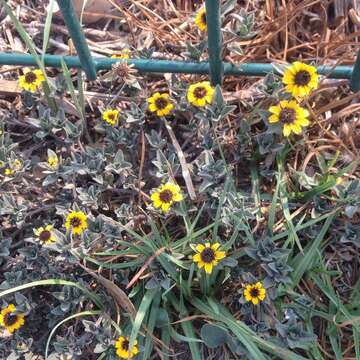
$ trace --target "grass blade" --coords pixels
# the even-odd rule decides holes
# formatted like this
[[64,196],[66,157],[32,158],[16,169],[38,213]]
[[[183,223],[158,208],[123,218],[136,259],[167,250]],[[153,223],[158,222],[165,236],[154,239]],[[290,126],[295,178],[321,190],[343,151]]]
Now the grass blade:
[[149,308],[155,296],[158,292],[158,289],[150,289],[148,290],[147,290],[141,302],[134,321],[130,337],[129,344],[129,348],[131,349],[132,348],[137,337],[141,326]]
[[55,0],[50,0],[48,7],[48,11],[44,27],[43,43],[42,50],[43,53],[42,54],[41,62],[44,63],[44,57],[46,53],[50,35],[53,12]]
[[331,214],[326,220],[321,230],[313,242],[309,244],[309,246],[305,249],[303,254],[299,254],[299,256],[295,258],[291,265],[294,269],[292,276],[293,281],[292,284],[293,287],[297,286],[297,285],[304,274],[311,266],[316,255],[319,250],[322,241],[335,217],[335,214]]
[[77,283],[65,280],[59,279],[47,279],[45,280],[40,280],[32,282],[17,286],[13,288],[5,290],[0,293],[0,298],[13,293],[30,288],[38,286],[61,285],[68,286],[72,286],[77,288],[83,292],[101,309],[103,308],[102,302],[98,296]]

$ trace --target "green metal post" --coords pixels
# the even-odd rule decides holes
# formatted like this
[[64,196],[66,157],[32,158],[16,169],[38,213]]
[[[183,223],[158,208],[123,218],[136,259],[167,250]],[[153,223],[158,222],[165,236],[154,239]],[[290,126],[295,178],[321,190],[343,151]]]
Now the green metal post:
[[222,38],[221,33],[221,19],[220,0],[206,0],[206,18],[208,37],[208,51],[210,67],[210,73],[211,81],[213,85],[221,85],[222,81],[223,71],[223,65],[221,57]]
[[353,69],[350,82],[350,86],[352,90],[353,91],[355,92],[360,91],[360,49],[359,52],[358,51],[356,62]]
[[83,32],[77,15],[74,8],[71,0],[57,0],[59,6],[65,23],[68,29],[73,42],[80,60],[81,66],[84,71],[86,75],[88,80],[96,80],[96,69],[95,64],[91,55]]
[[[130,59],[126,61],[134,66],[134,68],[142,72],[162,73],[209,74],[210,66],[208,62],[187,62],[150,59]],[[270,73],[274,73],[281,75],[273,64],[259,63],[246,63],[236,66],[230,63],[224,63],[224,75],[237,76],[265,76]],[[37,62],[33,56],[29,54],[11,53],[0,53],[0,65],[37,66]],[[317,68],[318,74],[327,76],[334,79],[350,79],[353,72],[353,66],[320,66]],[[61,59],[63,59],[68,68],[78,68],[82,67],[79,57],[72,56],[44,55],[44,65],[50,67],[61,67]],[[104,70],[110,70],[114,64],[122,60],[104,57],[94,57],[93,60],[97,71]]]

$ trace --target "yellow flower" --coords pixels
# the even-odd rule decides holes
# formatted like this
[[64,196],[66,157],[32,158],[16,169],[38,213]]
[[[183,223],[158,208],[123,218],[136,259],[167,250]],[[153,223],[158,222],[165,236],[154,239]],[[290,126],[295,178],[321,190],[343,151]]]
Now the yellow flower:
[[120,336],[116,342],[115,345],[116,349],[116,353],[120,358],[124,359],[128,359],[130,354],[130,358],[132,358],[138,354],[137,340],[134,341],[134,344],[130,352],[129,349],[129,337],[126,337]]
[[220,244],[215,242],[212,246],[210,243],[205,243],[205,245],[199,243],[196,247],[196,252],[198,253],[193,256],[193,261],[197,263],[199,269],[204,267],[206,274],[211,274],[213,269],[218,263],[221,259],[225,258],[226,254],[224,251],[218,251]]
[[21,160],[17,159],[15,159],[12,164],[13,169],[16,171],[17,171],[21,170],[22,166],[23,166]]
[[40,227],[36,229],[33,230],[35,235],[37,236],[40,243],[43,244],[51,244],[56,241],[56,237],[55,236],[52,232],[53,226],[51,225],[46,225],[44,229],[44,227]]
[[14,172],[11,168],[7,168],[4,170],[4,174],[7,176],[10,176],[14,174]]
[[1,128],[0,131],[0,137],[3,133],[3,130]]
[[296,101],[294,100],[289,101],[283,100],[276,106],[271,106],[268,111],[273,114],[269,118],[269,123],[276,123],[280,121],[282,125],[283,129],[283,135],[287,137],[293,132],[296,134],[300,134],[302,131],[302,127],[305,127],[309,125],[309,119],[308,121],[309,112],[305,109],[298,105]]
[[130,57],[131,51],[128,49],[123,49],[119,54],[115,54],[111,56],[111,58],[122,59],[129,59]]
[[318,87],[318,76],[316,67],[309,65],[296,61],[291,66],[286,69],[283,76],[282,81],[286,86],[285,88],[287,92],[291,93],[295,98],[300,98],[305,97]]
[[190,86],[187,92],[187,99],[189,103],[195,106],[202,107],[204,107],[207,103],[211,105],[213,97],[214,91],[214,89],[207,80],[202,82],[198,83],[190,85]]
[[171,182],[167,182],[167,183],[162,185],[151,195],[151,199],[155,208],[160,208],[165,213],[169,211],[171,205],[175,202],[179,202],[183,200],[183,196],[179,186]]
[[56,168],[57,170],[58,164],[59,162],[57,157],[55,156],[49,156],[47,160],[47,163],[50,168],[55,170]]
[[0,326],[5,327],[9,333],[13,333],[16,330],[23,326],[25,322],[24,318],[25,318],[24,314],[18,314],[14,313],[16,309],[14,304],[9,304],[9,306],[3,309],[0,313]]
[[251,301],[256,306],[259,302],[264,300],[266,295],[266,291],[264,287],[262,286],[261,282],[258,282],[254,284],[246,284],[244,292],[244,294],[246,301],[250,302]]
[[172,102],[169,98],[169,94],[167,93],[159,94],[161,93],[157,92],[154,94],[149,98],[147,100],[149,104],[149,111],[154,112],[156,112],[156,115],[160,117],[161,116],[165,116],[169,114],[172,110],[174,108],[174,104]]
[[79,235],[88,227],[87,222],[87,217],[85,213],[81,211],[71,211],[66,218],[65,227],[68,231],[70,228],[73,235]]
[[205,7],[202,7],[197,13],[195,19],[195,23],[200,30],[202,31],[206,31],[207,29],[206,11]]
[[23,89],[32,92],[36,92],[37,89],[42,83],[45,79],[44,75],[40,69],[31,70],[26,68],[25,70],[24,68],[24,75],[19,76],[19,86]]
[[113,126],[115,125],[118,119],[119,115],[119,111],[115,109],[107,109],[102,115],[102,119],[109,124]]

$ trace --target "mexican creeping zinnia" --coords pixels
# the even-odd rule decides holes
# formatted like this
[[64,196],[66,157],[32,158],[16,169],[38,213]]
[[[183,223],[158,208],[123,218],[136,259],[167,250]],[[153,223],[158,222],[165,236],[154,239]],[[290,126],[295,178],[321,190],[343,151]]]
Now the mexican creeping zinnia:
[[198,253],[193,256],[193,261],[197,263],[199,269],[203,268],[207,274],[211,274],[213,269],[218,263],[221,259],[225,258],[226,254],[224,251],[219,251],[220,244],[215,242],[212,246],[210,243],[205,243],[205,245],[199,243],[196,247],[196,252]]
[[85,213],[81,211],[71,211],[66,218],[65,227],[68,231],[70,228],[73,235],[79,235],[88,227],[87,222],[87,217]]
[[126,337],[120,336],[116,342],[115,345],[116,349],[116,353],[120,358],[124,359],[128,359],[130,354],[130,359],[134,357],[138,354],[137,340],[135,340],[134,344],[130,351],[129,346],[129,337]]
[[264,300],[266,296],[266,291],[264,287],[262,286],[261,282],[258,282],[254,284],[246,284],[244,292],[244,296],[246,301],[251,302],[255,305]]
[[113,126],[117,123],[119,115],[119,111],[115,109],[109,109],[105,111],[104,111],[102,115],[102,119],[107,123]]
[[47,160],[47,163],[50,168],[54,170],[58,168],[58,165],[59,161],[57,157],[55,156],[49,156]]
[[22,161],[18,159],[15,159],[12,164],[12,168],[16,171],[20,171],[22,169],[23,165]]
[[148,105],[149,111],[156,113],[157,116],[165,116],[169,114],[174,109],[174,105],[172,101],[169,99],[169,95],[168,93],[164,93],[160,94],[159,92],[154,93],[151,97],[147,99],[149,106]]
[[45,79],[43,72],[39,69],[31,70],[26,68],[25,70],[24,68],[24,74],[19,77],[19,84],[20,88],[34,93],[42,83]]
[[167,183],[162,185],[153,192],[151,196],[151,200],[153,201],[153,206],[156,208],[160,208],[165,213],[167,213],[174,202],[179,202],[183,200],[183,196],[179,186],[171,182],[167,182]]
[[13,175],[14,173],[14,171],[10,168],[6,168],[4,171],[4,175],[9,176]]
[[129,59],[130,57],[131,51],[128,49],[123,49],[119,54],[115,54],[111,56],[111,58],[120,59]]
[[49,224],[44,227],[40,227],[36,229],[34,229],[34,233],[41,244],[51,244],[55,242],[57,240],[52,231],[53,227],[53,226]]
[[206,11],[205,7],[202,7],[197,13],[195,19],[195,23],[200,30],[202,31],[206,31],[207,29]]
[[296,98],[302,98],[307,96],[314,90],[318,87],[318,76],[316,67],[309,65],[296,61],[289,67],[285,71],[283,76],[282,81],[285,85],[285,90],[290,93]]
[[24,318],[25,318],[24,314],[19,314],[15,313],[16,309],[14,304],[9,304],[6,308],[2,309],[0,313],[0,326],[5,327],[5,328],[8,332],[12,334],[14,331],[20,328],[24,325],[25,321]]
[[211,87],[210,82],[206,81],[205,81],[194,84],[190,85],[190,86],[187,92],[187,99],[189,103],[195,106],[199,107],[203,107],[207,104],[211,104],[213,99],[214,89],[215,88]]
[[302,131],[302,127],[305,127],[309,125],[309,119],[308,121],[309,112],[305,109],[297,104],[295,100],[288,101],[284,100],[279,103],[277,106],[272,106],[267,110],[272,114],[269,118],[269,123],[276,123],[280,122],[282,126],[283,130],[283,135],[287,138],[292,132],[299,135]]

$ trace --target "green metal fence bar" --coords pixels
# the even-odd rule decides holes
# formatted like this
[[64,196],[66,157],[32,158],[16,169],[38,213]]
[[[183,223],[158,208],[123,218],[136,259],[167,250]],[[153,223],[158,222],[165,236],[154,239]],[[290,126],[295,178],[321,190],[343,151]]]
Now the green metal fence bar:
[[360,91],[360,49],[359,52],[358,51],[356,62],[353,69],[351,78],[350,83],[351,90],[355,92]]
[[65,23],[68,29],[73,42],[78,54],[81,65],[81,67],[84,71],[86,75],[88,80],[96,80],[96,70],[94,62],[89,49],[77,15],[74,8],[71,0],[57,0],[59,6]]
[[206,18],[208,37],[208,52],[210,68],[210,76],[212,85],[221,85],[223,72],[223,65],[221,57],[222,36],[221,35],[221,19],[220,0],[206,0]]
[[[129,59],[127,62],[134,65],[135,68],[142,72],[165,73],[209,74],[210,70],[210,66],[208,62],[188,62],[150,59]],[[264,76],[272,72],[279,74],[276,69],[272,64],[253,63],[248,63],[242,64],[238,67],[230,63],[224,63],[224,75],[243,76]],[[32,55],[28,54],[8,53],[0,53],[0,65],[10,65],[37,66],[35,59]],[[322,75],[326,75],[330,78],[341,79],[350,79],[353,71],[353,66],[339,66],[335,67],[327,66],[319,66],[318,73]],[[78,68],[82,66],[79,58],[74,56],[44,55],[44,62],[45,66],[56,67],[61,67],[61,59],[63,58],[66,64],[70,68]],[[96,70],[110,70],[113,64],[122,60],[103,57],[94,57],[93,61]]]

